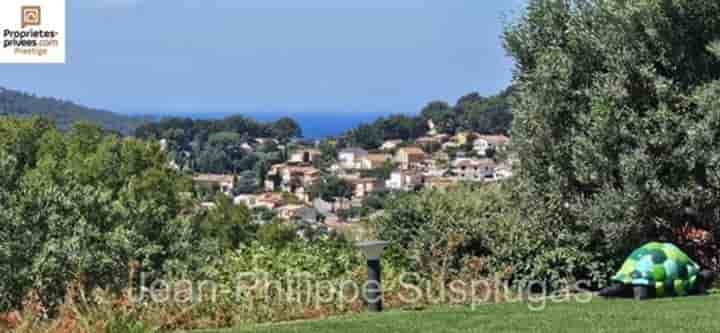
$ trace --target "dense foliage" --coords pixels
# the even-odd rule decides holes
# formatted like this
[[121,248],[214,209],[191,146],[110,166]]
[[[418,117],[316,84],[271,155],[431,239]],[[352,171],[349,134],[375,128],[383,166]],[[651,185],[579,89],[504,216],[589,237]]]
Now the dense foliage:
[[443,190],[426,189],[421,192],[394,197],[386,204],[384,214],[373,221],[374,233],[392,242],[392,248],[387,258],[401,267],[427,275],[441,274],[445,279],[451,279],[473,268],[487,278],[495,276],[520,282],[537,281],[546,282],[550,289],[563,280],[590,276],[593,271],[601,269],[592,256],[582,251],[587,240],[578,230],[560,231],[552,223],[553,217],[548,215],[546,219],[528,219],[522,216],[521,211],[515,203],[520,195],[516,182],[508,182],[481,186],[473,185],[464,185]]
[[715,0],[635,1],[564,0],[531,0],[523,16],[507,28],[505,39],[507,49],[516,61],[513,136],[521,164],[520,173],[528,195],[521,199],[531,220],[552,217],[555,231],[582,230],[587,242],[586,253],[597,257],[598,262],[612,262],[645,240],[666,240],[684,243],[676,232],[679,227],[687,226],[709,230],[719,237],[720,195],[720,152],[718,148],[720,109],[717,96],[720,92],[720,4]]
[[69,102],[53,98],[45,98],[7,89],[0,87],[0,115],[7,115],[29,117],[34,115],[41,116],[53,120],[59,128],[64,129],[69,128],[71,124],[77,121],[86,121],[99,124],[108,130],[112,130],[124,133],[129,133],[144,122],[143,118],[125,116],[102,110],[94,109],[86,107]]
[[264,123],[242,116],[238,115],[216,120],[195,120],[187,118],[168,118],[141,126],[135,131],[136,137],[144,139],[162,139],[166,140],[169,152],[176,163],[179,167],[189,168],[196,172],[219,173],[237,173],[243,171],[253,170],[261,173],[263,166],[260,161],[282,160],[287,157],[286,151],[278,149],[277,145],[271,142],[258,147],[254,139],[259,138],[271,138],[276,139],[282,144],[286,144],[291,138],[302,137],[302,130],[295,121],[289,118],[282,118],[274,122]]
[[352,185],[347,181],[336,176],[325,176],[313,184],[308,190],[313,198],[320,198],[325,201],[330,202],[335,202],[338,198],[349,199],[352,197],[353,191]]
[[509,134],[513,116],[511,111],[510,98],[515,90],[512,86],[495,95],[487,97],[482,96],[477,93],[471,93],[461,97],[453,107],[444,101],[434,101],[427,104],[421,111],[421,118],[426,121],[432,120],[438,132],[452,134],[464,131],[471,131],[486,134]]
[[[349,243],[320,231],[305,230],[301,239],[298,227],[276,220],[271,212],[251,211],[243,205],[234,205],[228,197],[217,196],[211,209],[198,209],[198,200],[193,197],[189,179],[172,168],[167,154],[157,142],[121,137],[105,133],[96,126],[79,123],[66,132],[59,131],[50,121],[39,118],[18,118],[2,117],[0,121],[0,217],[0,290],[2,297],[0,311],[19,308],[28,295],[38,308],[62,311],[64,305],[58,306],[68,291],[89,292],[103,290],[110,293],[105,299],[159,278],[169,281],[180,278],[208,278],[232,288],[231,281],[224,281],[218,271],[239,274],[242,270],[271,272],[274,266],[280,272],[322,270],[334,277],[350,275],[359,255]],[[222,301],[246,321],[274,320],[263,316],[255,318],[247,302],[261,304],[262,300],[227,300]],[[272,303],[285,301],[280,298],[264,305],[278,318],[302,317],[303,305],[297,303],[297,313],[289,317]],[[141,310],[156,314],[177,311],[176,305],[157,304]],[[198,311],[217,309],[218,304],[202,303]],[[143,281],[131,280],[131,271],[145,273]],[[195,313],[200,318],[208,313]],[[137,313],[129,315],[137,321]]]
[[423,108],[418,116],[394,115],[387,117],[382,117],[369,124],[362,124],[350,130],[343,136],[346,145],[372,149],[378,148],[385,140],[396,140],[411,141],[425,135],[429,132],[429,120],[433,123],[438,133],[453,134],[464,131],[472,131],[487,134],[508,134],[513,117],[510,106],[510,98],[514,90],[511,86],[495,96],[484,97],[476,93],[471,93],[460,98],[454,107],[443,101],[434,101],[429,103]]
[[53,304],[72,280],[83,280],[89,287],[120,288],[127,284],[129,263],[135,262],[151,271],[164,272],[181,271],[193,266],[194,259],[201,259],[202,252],[197,248],[191,221],[182,211],[191,206],[181,194],[189,192],[189,182],[169,167],[166,156],[157,144],[103,134],[98,127],[81,123],[73,126],[67,134],[61,133],[48,121],[36,118],[0,118],[0,237],[0,295],[0,309],[15,305],[32,289],[41,295],[45,304]]

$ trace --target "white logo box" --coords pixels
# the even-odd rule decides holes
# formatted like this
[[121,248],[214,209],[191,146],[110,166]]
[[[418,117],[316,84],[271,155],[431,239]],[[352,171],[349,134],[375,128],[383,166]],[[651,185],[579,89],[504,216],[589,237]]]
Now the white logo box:
[[0,63],[65,63],[66,59],[66,0],[0,0]]

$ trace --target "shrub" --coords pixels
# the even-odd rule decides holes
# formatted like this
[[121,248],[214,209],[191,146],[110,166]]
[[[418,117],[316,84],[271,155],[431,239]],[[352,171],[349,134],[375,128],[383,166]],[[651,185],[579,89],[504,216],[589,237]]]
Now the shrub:
[[[545,210],[534,211],[531,206],[523,205],[520,198],[524,195],[513,182],[479,186],[464,185],[441,191],[428,189],[394,199],[389,202],[383,215],[372,223],[375,235],[392,243],[387,257],[396,264],[428,276],[440,274],[448,279],[466,270],[466,263],[473,258],[480,258],[482,265],[481,275],[490,276],[499,276],[516,281],[541,281],[558,283],[564,280],[592,279],[597,282],[605,278],[608,270],[605,260],[608,256],[604,248],[593,242],[591,229],[580,223],[576,225],[563,225],[557,216],[542,214]],[[559,203],[548,200],[545,204],[551,205]]]
[[99,128],[82,124],[76,125],[69,133],[61,133],[39,119],[0,119],[0,202],[0,288],[0,311],[18,307],[23,297],[33,290],[46,305],[52,305],[61,299],[70,281],[81,280],[91,289],[98,287],[120,290],[128,285],[128,263],[135,260],[157,272],[185,271],[203,260],[204,253],[198,243],[190,215],[184,209],[191,205],[179,193],[189,192],[189,181],[168,166],[166,156],[157,144],[102,134]]

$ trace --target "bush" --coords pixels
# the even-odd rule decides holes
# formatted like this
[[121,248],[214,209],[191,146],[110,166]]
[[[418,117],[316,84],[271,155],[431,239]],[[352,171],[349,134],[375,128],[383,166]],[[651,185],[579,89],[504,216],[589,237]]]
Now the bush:
[[51,306],[61,299],[70,281],[81,280],[91,289],[98,287],[120,290],[128,285],[128,263],[135,261],[157,272],[185,271],[203,260],[203,252],[197,241],[190,214],[184,214],[185,207],[192,206],[179,193],[189,192],[189,181],[168,166],[167,157],[157,144],[103,134],[98,127],[78,123],[69,133],[61,133],[40,119],[0,119],[0,204],[0,296],[0,311],[19,307],[22,298],[33,289],[45,304]]
[[590,229],[580,224],[572,226],[559,224],[558,216],[534,214],[531,206],[523,205],[521,198],[523,194],[513,182],[479,186],[464,185],[441,191],[427,189],[414,194],[405,195],[389,201],[384,215],[372,222],[375,235],[392,242],[387,257],[397,265],[428,276],[440,274],[449,279],[467,269],[466,263],[477,257],[482,264],[481,273],[487,276],[498,276],[516,281],[541,281],[558,283],[564,280],[592,279],[598,283],[607,276],[606,252],[592,241]]
[[297,227],[278,219],[276,219],[262,225],[258,229],[256,237],[259,244],[278,246],[283,246],[290,243],[296,239]]
[[385,213],[372,223],[376,236],[391,242],[391,246],[389,258],[397,264],[418,270],[429,272],[430,267],[422,267],[424,263],[437,257],[435,253],[441,249],[450,250],[447,254],[445,269],[457,270],[461,258],[467,256],[482,256],[489,253],[486,230],[493,224],[495,219],[504,215],[509,205],[504,199],[499,186],[492,185],[487,187],[475,188],[468,186],[460,186],[444,192],[427,188],[415,194],[402,195],[389,201],[386,206]]

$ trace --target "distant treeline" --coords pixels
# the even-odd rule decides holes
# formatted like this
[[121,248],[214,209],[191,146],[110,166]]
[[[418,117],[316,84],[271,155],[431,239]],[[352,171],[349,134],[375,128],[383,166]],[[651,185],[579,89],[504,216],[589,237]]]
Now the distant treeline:
[[0,115],[20,116],[23,117],[35,115],[42,116],[55,122],[56,126],[61,129],[68,129],[72,123],[79,121],[85,121],[95,123],[100,125],[107,130],[116,131],[125,134],[129,134],[138,126],[147,120],[140,117],[133,117],[121,115],[108,111],[90,108],[70,102],[54,98],[40,97],[30,94],[7,89],[0,87]]
[[233,132],[247,139],[262,138],[274,138],[282,141],[290,138],[302,136],[302,130],[295,120],[285,117],[273,122],[261,122],[242,115],[234,115],[219,119],[196,119],[177,117],[168,117],[155,122],[145,124],[135,129],[135,136],[140,138],[171,139],[176,140],[178,144],[189,145],[193,140],[206,141],[211,135],[222,132]]
[[348,145],[371,149],[379,147],[384,140],[400,139],[405,140],[412,140],[425,135],[429,132],[429,120],[435,125],[435,130],[439,133],[453,134],[464,131],[472,131],[485,134],[509,134],[513,116],[510,105],[510,98],[514,91],[513,87],[509,87],[497,95],[485,97],[477,93],[470,93],[460,98],[454,106],[444,101],[432,101],[423,108],[418,116],[394,115],[387,117],[382,117],[369,124],[362,124],[346,132],[343,136]]
[[274,142],[264,142],[259,147],[257,138],[271,138],[282,144],[287,143],[290,139],[302,136],[302,130],[295,120],[285,117],[273,122],[260,122],[248,117],[237,115],[214,120],[197,120],[186,118],[166,118],[156,122],[144,124],[136,129],[135,136],[144,139],[164,139],[172,157],[179,167],[188,168],[194,171],[201,172],[223,173],[247,171],[265,167],[263,161],[281,159],[273,154],[279,152]]

